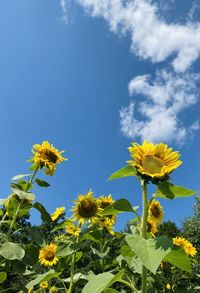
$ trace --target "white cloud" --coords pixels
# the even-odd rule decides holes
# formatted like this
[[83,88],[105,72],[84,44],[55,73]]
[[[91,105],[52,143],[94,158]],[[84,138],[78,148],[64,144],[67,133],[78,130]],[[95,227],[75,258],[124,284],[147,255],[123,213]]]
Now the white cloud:
[[199,122],[195,122],[190,125],[186,126],[181,123],[180,116],[182,112],[196,103],[198,98],[197,85],[198,81],[200,81],[200,75],[191,73],[179,74],[170,73],[165,70],[156,73],[155,81],[152,81],[149,75],[138,76],[129,82],[129,93],[135,97],[129,106],[120,110],[121,128],[122,132],[127,136],[133,139],[138,138],[142,140],[147,139],[147,140],[156,142],[161,141],[175,141],[179,144],[183,144],[187,135],[191,136],[194,131],[199,129]]
[[67,6],[67,0],[59,0],[59,4],[62,10],[62,18],[61,18],[64,23],[68,23],[68,19]]
[[170,55],[175,54],[175,57],[172,62],[172,66],[176,72],[183,72],[190,67],[195,60],[199,57],[200,51],[200,23],[195,23],[189,22],[184,25],[173,23],[169,24],[159,17],[157,5],[151,1],[143,0],[128,1],[116,0],[76,0],[87,10],[94,16],[102,17],[109,23],[111,30],[116,31],[121,30],[130,32],[131,36],[131,49],[135,54],[144,59],[151,59],[152,62],[158,62],[165,61]]

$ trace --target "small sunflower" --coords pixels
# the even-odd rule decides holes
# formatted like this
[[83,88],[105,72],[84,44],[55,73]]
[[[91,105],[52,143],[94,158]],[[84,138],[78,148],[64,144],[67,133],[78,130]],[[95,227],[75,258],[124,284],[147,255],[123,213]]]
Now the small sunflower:
[[150,204],[148,210],[150,220],[151,219],[157,223],[158,224],[162,222],[163,218],[163,210],[161,205],[160,202],[154,199],[153,199]]
[[98,201],[99,203],[100,208],[101,208],[103,209],[112,204],[115,202],[113,199],[111,194],[107,196],[107,197],[103,195],[99,197]]
[[56,256],[57,245],[53,243],[50,243],[52,244],[47,245],[39,251],[39,261],[42,265],[51,267],[52,266],[54,265],[58,262],[58,258]]
[[39,287],[40,285],[40,288],[44,289],[48,288],[48,282],[46,281],[41,283],[40,283]]
[[55,293],[59,291],[58,290],[55,286],[53,286],[51,287],[49,292],[51,293]]
[[171,286],[168,282],[166,285],[166,288],[169,290],[171,290]]
[[41,144],[35,144],[32,149],[33,155],[33,156],[30,160],[30,162],[32,162],[38,167],[41,169],[45,168],[44,169],[46,174],[52,176],[54,173],[57,165],[64,161],[64,160],[68,160],[66,158],[62,157],[62,153],[65,151],[60,151],[53,147],[54,146],[47,141],[42,141],[44,142],[40,145]]
[[186,252],[186,254],[193,257],[194,256],[197,254],[197,250],[196,249],[192,244],[191,242],[190,242],[186,239],[182,237],[176,237],[172,239],[174,245],[179,246]]
[[147,232],[154,234],[158,232],[157,225],[156,221],[149,219],[148,218],[147,225]]
[[68,222],[66,226],[66,232],[71,235],[75,236],[79,236],[81,232],[81,229],[72,223]]
[[107,216],[99,219],[96,223],[97,224],[101,227],[106,229],[113,237],[115,234],[113,230],[114,224],[115,224],[116,216],[114,215],[110,215],[112,216]]
[[86,221],[94,223],[97,219],[99,212],[101,212],[102,209],[99,206],[98,200],[94,198],[93,193],[91,190],[86,194],[84,195],[85,194],[79,195],[79,196],[74,207],[73,206],[72,211],[74,211],[74,213],[72,216],[72,220],[74,221],[78,220],[78,224],[83,225],[85,222]]
[[165,144],[161,143],[155,145],[146,141],[144,141],[142,145],[136,143],[132,143],[132,146],[128,148],[131,156],[134,160],[130,160],[126,162],[136,168],[139,173],[147,176],[151,178],[155,178],[162,179],[172,172],[175,169],[183,163],[179,159],[180,155],[178,152],[174,151]]
[[53,221],[57,220],[60,216],[65,214],[65,207],[58,207],[60,208],[56,208],[56,209],[52,215],[51,216],[52,221]]
[[54,241],[57,243],[64,242],[68,242],[69,239],[68,238],[65,234],[61,234],[57,236],[55,236]]

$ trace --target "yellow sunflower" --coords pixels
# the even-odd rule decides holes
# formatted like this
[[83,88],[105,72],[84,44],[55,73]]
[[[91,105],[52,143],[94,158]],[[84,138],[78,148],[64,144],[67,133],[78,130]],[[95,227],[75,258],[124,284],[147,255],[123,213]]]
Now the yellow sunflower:
[[97,219],[99,212],[101,212],[102,209],[99,206],[98,200],[93,197],[93,192],[90,190],[87,194],[83,195],[85,194],[79,195],[79,196],[74,207],[73,206],[72,210],[74,213],[72,216],[72,220],[74,221],[78,220],[78,224],[83,225],[85,222],[86,221],[94,223]]
[[58,207],[60,208],[56,208],[56,209],[52,215],[51,216],[52,221],[53,221],[57,220],[60,216],[65,214],[65,207]]
[[162,222],[163,218],[163,210],[161,205],[160,202],[154,199],[153,199],[150,204],[148,210],[149,218],[154,221],[158,224]]
[[81,234],[81,229],[72,223],[68,222],[66,226],[66,232],[71,235],[75,236],[79,236],[80,232]]
[[101,227],[106,229],[110,234],[114,236],[115,234],[113,230],[116,218],[116,216],[114,215],[110,215],[112,216],[107,216],[103,218],[101,218],[95,223],[97,224]]
[[154,234],[158,232],[157,225],[157,224],[154,220],[150,219],[148,219],[147,222],[147,232]]
[[54,286],[53,285],[50,289],[50,293],[54,293],[58,292],[57,288]]
[[40,283],[39,287],[40,285],[40,288],[44,289],[48,288],[48,282],[46,281],[41,283]]
[[58,262],[58,258],[56,256],[57,245],[53,243],[47,245],[43,248],[40,250],[39,255],[39,261],[42,265],[46,266],[50,266],[50,267],[54,265]]
[[186,239],[182,237],[176,237],[172,239],[174,245],[179,246],[185,251],[187,255],[191,256],[195,256],[197,253],[197,251],[195,247],[193,246],[191,242],[190,242]]
[[180,155],[178,152],[172,151],[172,148],[168,148],[167,144],[160,143],[155,145],[146,141],[144,141],[142,145],[136,143],[132,143],[132,146],[128,148],[130,154],[133,159],[126,162],[137,169],[138,173],[145,175],[151,178],[159,178],[161,179],[172,172],[175,169],[183,163],[179,159]]
[[32,293],[33,291],[33,287],[32,287],[28,289],[28,293]]
[[104,209],[105,208],[110,205],[114,203],[114,201],[111,194],[106,197],[104,195],[100,196],[98,200],[100,208]]
[[62,157],[62,153],[65,151],[60,151],[53,147],[54,146],[47,141],[42,141],[44,142],[40,145],[41,144],[35,144],[32,149],[33,154],[33,158],[31,158],[30,162],[33,162],[38,167],[42,169],[43,168],[45,169],[45,173],[52,176],[54,173],[57,165],[64,161],[64,160],[68,160],[66,158]]

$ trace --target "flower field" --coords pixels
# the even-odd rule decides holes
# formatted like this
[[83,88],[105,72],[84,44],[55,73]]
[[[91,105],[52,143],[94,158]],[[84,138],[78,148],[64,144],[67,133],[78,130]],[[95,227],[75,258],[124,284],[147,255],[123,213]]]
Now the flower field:
[[[196,262],[197,248],[187,239],[178,235],[171,238],[164,235],[159,236],[159,228],[163,221],[163,209],[158,198],[169,200],[179,197],[194,196],[197,192],[172,183],[171,175],[182,163],[179,152],[173,150],[163,143],[155,144],[145,141],[140,145],[133,142],[128,149],[130,153],[125,166],[114,173],[108,178],[110,181],[132,176],[139,181],[141,188],[141,200],[135,208],[125,197],[116,201],[111,194],[96,196],[93,190],[88,189],[87,194],[80,194],[71,206],[71,217],[66,217],[66,207],[55,207],[55,211],[50,215],[47,207],[38,202],[33,190],[35,185],[45,188],[51,188],[48,182],[56,171],[59,164],[64,164],[67,159],[64,154],[47,141],[34,145],[32,149],[32,156],[29,160],[30,164],[30,170],[28,174],[17,175],[12,178],[11,185],[12,193],[6,198],[1,199],[0,246],[0,292],[39,292],[96,293],[139,292],[143,293],[164,292],[198,292],[198,288],[193,287],[192,282],[181,283],[177,281],[177,275],[181,274],[189,280]],[[128,224],[128,231],[117,231],[115,225],[117,217],[126,212],[132,213],[132,219]],[[29,221],[30,209],[36,209],[41,213],[42,225],[32,226]],[[156,186],[156,192],[152,196],[148,191],[148,187],[152,184]],[[38,177],[44,172],[49,180],[45,181]],[[138,211],[138,206],[142,206],[142,215]]]

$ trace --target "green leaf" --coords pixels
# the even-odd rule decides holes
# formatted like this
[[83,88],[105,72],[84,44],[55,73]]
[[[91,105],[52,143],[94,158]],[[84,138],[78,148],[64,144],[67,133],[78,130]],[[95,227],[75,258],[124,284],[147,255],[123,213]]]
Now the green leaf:
[[7,273],[5,272],[0,272],[0,284],[4,282],[5,281],[7,277]]
[[26,269],[26,265],[21,261],[17,260],[13,260],[15,261],[12,261],[12,266],[15,272],[20,273],[18,274],[22,274],[24,273]]
[[181,249],[174,249],[176,248],[172,249],[170,253],[165,256],[164,260],[165,260],[171,264],[185,271],[190,272],[191,272],[191,264],[189,259],[186,253],[180,248]]
[[104,293],[120,293],[120,291],[118,291],[112,288],[107,288],[109,289],[104,290]]
[[98,251],[97,249],[92,246],[90,246],[94,255],[95,253],[99,258],[103,259],[104,258],[107,256],[110,250],[110,247],[107,247],[106,251],[102,252]]
[[41,187],[48,187],[51,185],[49,183],[43,180],[41,180],[38,178],[35,179],[35,180],[37,184]]
[[16,188],[12,188],[13,193],[18,195],[20,199],[24,199],[23,200],[25,199],[31,201],[33,201],[35,199],[35,195],[34,194],[30,192],[26,192]]
[[179,186],[177,186],[171,183],[167,182],[160,182],[157,187],[157,189],[155,195],[157,197],[162,198],[166,198],[171,199],[179,197],[186,197],[191,196],[197,193],[196,191],[192,190]]
[[7,208],[7,212],[9,217],[13,217],[15,214],[19,206],[19,202],[13,195],[8,202]]
[[72,247],[69,246],[69,244],[61,244],[63,245],[59,245],[57,249],[56,256],[59,257],[64,257],[70,255],[74,253],[74,250],[70,248]]
[[29,229],[30,233],[30,234],[32,238],[39,246],[43,246],[45,245],[45,241],[42,236],[39,230],[36,226],[34,226]]
[[66,225],[69,221],[71,224],[71,221],[67,219],[68,220],[64,220],[64,221],[60,223],[56,223],[55,227],[50,231],[50,233],[54,233],[56,231],[61,229],[65,229],[66,227]]
[[0,255],[2,255],[5,259],[12,260],[18,259],[19,260],[23,258],[25,254],[25,252],[23,248],[17,243],[9,242],[5,242],[7,243],[3,243],[0,247]]
[[52,222],[51,216],[50,215],[46,210],[44,206],[38,202],[35,202],[33,206],[35,208],[40,212],[42,221],[45,222],[50,222],[48,223]]
[[21,179],[25,177],[31,176],[33,174],[22,174],[14,176],[11,180],[14,181]]
[[61,273],[56,272],[52,269],[47,272],[43,274],[39,274],[37,278],[34,280],[33,280],[26,285],[26,288],[29,289],[35,286],[36,285],[49,280],[53,278],[58,278]]
[[112,273],[108,272],[93,276],[94,277],[91,277],[89,281],[85,286],[82,291],[82,293],[89,293],[93,292],[97,293],[101,293],[106,289],[108,288],[114,283],[121,280],[122,276],[124,273],[124,271],[120,271],[117,275],[113,275]]
[[105,216],[113,214],[115,215],[122,212],[131,212],[135,213],[135,212],[138,207],[132,207],[130,202],[128,200],[124,199],[119,199],[112,204],[106,207],[101,213],[102,216]]
[[38,261],[39,253],[39,247],[32,244],[27,244],[25,247],[25,255],[23,259],[23,262],[28,265],[34,266]]
[[155,274],[156,271],[159,265],[165,256],[170,252],[170,248],[172,247],[172,242],[167,238],[163,236],[151,239],[146,240],[144,239],[140,236],[130,235],[130,234],[126,236],[126,240],[128,244],[142,262],[145,267]]
[[117,179],[127,177],[133,176],[137,176],[137,170],[133,167],[128,165],[126,166],[112,174],[108,179],[108,181]]

